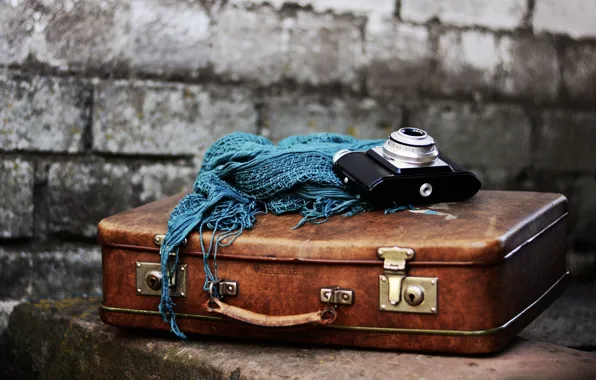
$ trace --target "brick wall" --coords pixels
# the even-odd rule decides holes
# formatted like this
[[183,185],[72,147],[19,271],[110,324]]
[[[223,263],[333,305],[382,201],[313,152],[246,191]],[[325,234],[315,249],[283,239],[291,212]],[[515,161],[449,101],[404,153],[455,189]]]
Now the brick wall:
[[309,0],[229,1],[135,0],[0,0],[0,286],[1,314],[25,297],[53,297],[74,293],[98,293],[100,257],[95,241],[97,221],[106,216],[180,191],[192,183],[206,148],[217,138],[236,130],[262,134],[276,140],[292,134],[326,131],[350,134],[362,138],[382,138],[399,126],[419,126],[429,130],[443,150],[478,173],[487,188],[564,192],[570,200],[570,250],[575,273],[594,277],[596,233],[596,3],[589,0],[472,0]]

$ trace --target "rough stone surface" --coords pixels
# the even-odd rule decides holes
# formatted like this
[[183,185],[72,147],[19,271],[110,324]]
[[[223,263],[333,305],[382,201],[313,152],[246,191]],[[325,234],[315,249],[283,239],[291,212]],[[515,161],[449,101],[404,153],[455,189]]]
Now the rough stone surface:
[[447,102],[434,102],[421,105],[417,108],[411,110],[409,124],[414,127],[424,128],[435,139],[438,149],[459,164],[513,170],[518,170],[530,164],[530,123],[529,119],[521,107],[512,105],[482,104]]
[[133,207],[131,173],[129,167],[125,165],[100,162],[77,163],[73,162],[58,162],[52,164],[49,169],[48,180],[48,194],[49,222],[50,232],[95,237],[99,221],[105,217]]
[[592,105],[596,104],[596,86],[593,84],[596,83],[596,44],[581,44],[568,46],[564,51],[562,59],[563,81],[567,94],[571,100],[578,102],[584,102]]
[[572,37],[576,38],[587,37],[596,37],[596,24],[594,21],[596,17],[596,3],[592,1],[578,0],[568,0],[563,2],[556,0],[536,0],[532,25],[534,29],[540,32],[544,31],[547,32],[567,34]]
[[101,295],[101,255],[99,246],[93,245],[60,244],[41,247],[0,247],[0,300],[11,300],[72,297],[74,295]]
[[544,38],[522,37],[515,38],[509,37],[502,37],[499,43],[502,70],[497,81],[497,87],[503,94],[526,98],[539,102],[544,101],[554,101],[557,96],[558,87],[561,79],[559,73],[559,62],[555,48],[549,39]]
[[34,188],[33,166],[30,162],[20,159],[5,159],[0,161],[0,238],[9,238],[28,237],[32,236],[34,216],[33,211],[33,186]]
[[256,132],[257,126],[257,114],[250,97],[250,92],[244,89],[229,87],[215,87],[172,85],[149,82],[132,82],[119,81],[101,83],[98,87],[95,103],[93,127],[93,147],[95,151],[128,154],[194,155],[200,154],[217,139],[233,131]]
[[143,204],[161,199],[168,196],[183,192],[188,192],[192,191],[192,187],[198,173],[198,169],[190,167],[168,164],[155,164],[153,165],[144,165],[134,172],[132,176],[132,181],[134,188],[135,199],[134,204]]
[[290,135],[305,135],[311,133],[323,131],[351,135],[358,138],[366,139],[387,138],[390,132],[399,128],[402,121],[401,108],[396,104],[383,105],[372,99],[359,99],[344,97],[302,96],[290,93],[265,99],[264,125],[263,134],[275,141],[279,140]]
[[482,190],[515,190],[518,186],[516,182],[516,178],[519,173],[517,170],[509,168],[479,168],[472,166],[465,167],[472,172],[478,177],[482,184]]
[[28,19],[28,15],[19,7],[17,2],[4,0],[0,2],[0,65],[21,64],[27,56],[29,49],[30,33],[33,27],[32,22]]
[[218,75],[233,81],[244,79],[265,85],[273,83],[280,80],[288,63],[287,55],[288,51],[289,31],[283,26],[277,13],[269,7],[261,7],[249,10],[229,6],[222,8],[214,20],[213,31],[209,40],[212,47],[211,64],[214,72]]
[[362,61],[362,47],[359,25],[355,20],[337,19],[332,14],[324,14],[320,15],[309,12],[300,11],[293,17],[284,18],[283,24],[290,32],[288,58],[285,72],[286,76],[300,83],[307,83],[313,85],[333,83],[341,83],[356,88],[360,85],[357,70]]
[[28,78],[22,78],[12,75],[0,75],[0,150],[42,151],[49,152],[77,152],[83,150],[82,136],[89,121],[91,89],[85,82],[75,79],[63,79],[35,76]]
[[401,24],[392,21],[384,23],[376,29],[367,31],[366,48],[367,59],[369,63],[367,82],[367,89],[372,95],[377,95],[386,91],[391,91],[399,89],[417,89],[426,87],[429,75],[431,58],[429,35],[426,27]]
[[123,52],[127,47],[127,23],[129,19],[129,1],[99,0],[80,1],[58,0],[50,0],[45,2],[44,7],[33,7],[34,32],[31,44],[31,50],[34,57],[40,62],[57,67],[62,70],[76,70],[81,71],[96,70],[109,71],[124,65],[122,57]]
[[133,0],[130,4],[130,48],[125,49],[125,55],[133,69],[141,71],[164,75],[172,73],[190,73],[196,75],[196,71],[207,66],[209,59],[209,49],[208,45],[210,18],[199,2],[184,2],[169,0],[153,1],[150,6],[145,0]]
[[587,243],[596,244],[596,236],[594,233],[596,229],[596,198],[593,194],[596,194],[596,176],[584,176],[574,181],[571,192],[570,201],[570,215],[575,222],[574,227],[571,233],[571,238],[578,243]]
[[476,25],[484,27],[506,29],[515,28],[521,25],[527,6],[526,0],[502,0],[497,2],[489,0],[447,0],[443,1],[427,0],[401,0],[401,16],[403,20],[423,23],[437,17],[442,23],[460,25]]
[[594,295],[596,291],[596,282],[581,284],[573,284],[562,297],[556,301],[540,316],[520,333],[521,338],[540,341],[575,348],[587,350],[596,350],[596,299]]
[[245,6],[249,6],[253,4],[270,4],[279,11],[284,5],[290,3],[297,4],[303,7],[310,7],[317,12],[325,12],[330,11],[337,14],[347,13],[362,14],[366,14],[378,12],[381,13],[393,13],[395,6],[395,0],[353,0],[349,1],[335,0],[297,0],[293,1],[283,0],[229,0],[230,4]]
[[495,77],[500,61],[496,41],[492,34],[475,31],[450,31],[440,36],[438,43],[439,85],[441,93],[471,93],[478,92],[485,93],[491,91],[494,84]]
[[140,377],[168,379],[185,378],[234,379],[278,379],[289,378],[314,379],[327,378],[331,372],[334,379],[394,378],[398,367],[400,374],[411,378],[448,379],[483,378],[487,380],[509,378],[540,379],[585,378],[596,373],[596,354],[574,350],[550,344],[518,339],[497,355],[466,358],[454,356],[438,356],[365,350],[313,347],[241,342],[225,339],[194,337],[185,343],[162,334],[119,330],[102,324],[98,317],[98,300],[76,298],[55,302],[25,303],[16,307],[11,315],[8,331],[9,356],[7,362],[12,365],[12,375],[16,377],[104,379],[107,373],[114,379],[127,379]]
[[594,147],[596,143],[596,135],[593,130],[596,123],[596,112],[574,112],[561,110],[543,111],[541,122],[539,126],[536,151],[534,152],[535,164],[538,168],[562,171],[596,171],[596,157]]
[[[0,302],[0,337],[2,336],[8,325],[9,316],[16,305],[17,305],[22,301],[14,300],[4,300]],[[0,340],[1,341],[1,337]],[[0,368],[1,369],[1,365]]]

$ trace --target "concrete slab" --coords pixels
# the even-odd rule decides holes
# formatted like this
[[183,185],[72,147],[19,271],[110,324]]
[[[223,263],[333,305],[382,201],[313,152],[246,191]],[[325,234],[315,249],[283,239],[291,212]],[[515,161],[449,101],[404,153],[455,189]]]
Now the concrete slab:
[[19,378],[152,379],[206,378],[213,379],[390,379],[397,378],[430,379],[562,379],[585,379],[596,378],[596,353],[584,352],[541,342],[518,339],[502,352],[496,355],[469,357],[441,356],[349,349],[296,346],[194,336],[190,341],[182,342],[167,334],[117,329],[103,324],[98,317],[99,300],[78,298],[54,302],[46,301],[22,304],[16,307],[11,315],[7,334],[9,348],[6,363],[11,363],[11,375]]
[[578,349],[596,351],[596,282],[589,283],[574,283],[569,289],[529,326],[521,332],[520,336],[526,339],[540,341]]

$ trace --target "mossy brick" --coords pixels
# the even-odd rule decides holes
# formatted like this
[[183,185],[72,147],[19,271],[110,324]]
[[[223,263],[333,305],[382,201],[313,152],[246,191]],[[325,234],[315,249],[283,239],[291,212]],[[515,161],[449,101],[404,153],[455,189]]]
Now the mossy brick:
[[75,295],[101,295],[101,253],[98,245],[65,243],[28,246],[14,246],[0,247],[0,300],[7,299],[19,300],[26,299],[65,298]]
[[52,302],[24,303],[15,307],[10,317],[8,332],[8,360],[12,365],[12,374],[21,378],[36,377],[42,379],[65,378],[110,379],[154,378],[165,379],[188,378],[233,379],[276,379],[299,378],[304,379],[337,378],[368,379],[372,377],[393,378],[397,372],[415,378],[477,378],[489,375],[495,378],[556,378],[564,375],[570,378],[578,378],[596,372],[596,354],[571,349],[546,343],[518,339],[496,356],[466,358],[380,351],[302,346],[191,336],[186,343],[174,338],[171,334],[117,329],[103,324],[97,316],[99,300],[78,298]]
[[48,220],[50,233],[92,237],[96,236],[97,225],[102,218],[133,207],[133,197],[130,167],[122,164],[115,164],[96,161],[93,162],[57,162],[50,165],[48,177],[48,205],[49,213]]
[[263,119],[265,126],[262,132],[268,137],[275,141],[291,135],[304,135],[319,132],[328,132],[351,135],[363,139],[385,139],[394,130],[398,129],[402,122],[402,110],[399,105],[392,103],[385,104],[371,98],[360,99],[351,97],[341,97],[309,96],[291,92],[286,92],[277,96],[264,98]]
[[555,102],[559,95],[558,90],[561,82],[560,69],[560,64],[554,44],[549,38],[529,36],[502,36],[498,43],[500,62],[500,69],[497,76],[496,83],[497,91],[503,96],[528,99],[536,103],[547,102]]
[[12,75],[10,73],[0,74],[0,149],[5,151],[78,152],[84,150],[83,137],[90,119],[91,86],[84,81],[74,78],[57,78],[37,76],[24,77]]
[[193,185],[199,170],[200,169],[184,165],[168,164],[152,164],[150,165],[143,165],[133,171],[132,177],[132,181],[134,192],[134,201],[135,205],[143,204],[158,200],[168,196],[183,192],[187,193],[192,192]]
[[486,28],[499,29],[510,29],[520,27],[527,10],[527,0],[502,0],[498,2],[487,0],[478,0],[474,1],[464,0],[446,0],[442,1],[426,0],[401,0],[400,16],[403,20],[424,23],[437,18],[441,23],[462,26],[478,26]]
[[299,83],[304,83],[315,86],[325,84],[333,84],[340,83],[350,88],[358,89],[360,85],[358,70],[363,60],[363,47],[360,29],[364,26],[365,20],[353,18],[339,18],[330,13],[318,14],[306,11],[298,11],[294,15],[284,18],[282,22],[289,32],[288,61],[284,71],[284,76]]
[[0,2],[0,65],[7,65],[22,64],[25,60],[28,54],[30,37],[33,30],[33,23],[28,13],[16,2],[6,1]]
[[130,82],[124,81],[98,83],[95,101],[93,128],[93,149],[97,152],[117,153],[131,155],[143,154],[152,155],[190,156],[202,154],[213,142],[227,134],[234,132],[257,132],[257,114],[249,90],[235,87],[169,84],[147,81]]
[[596,143],[596,112],[586,111],[552,110],[545,110],[541,114],[537,131],[537,137],[534,154],[534,160],[537,168],[558,171],[578,172],[583,171],[592,172],[596,171],[596,151],[594,147]]
[[279,14],[273,8],[262,6],[248,9],[227,5],[220,9],[214,22],[209,42],[211,46],[210,63],[213,71],[216,75],[231,81],[245,81],[257,83],[261,85],[268,85],[280,81],[288,62],[287,51],[289,32],[283,28]]
[[34,204],[33,195],[34,185],[33,164],[27,160],[15,158],[16,159],[0,159],[0,238],[12,238],[31,237],[33,233],[34,211]]
[[496,39],[492,33],[481,32],[474,30],[449,30],[438,37],[437,66],[435,91],[444,94],[476,94],[485,95],[494,93],[495,79],[500,63]]
[[556,0],[539,0],[535,2],[532,26],[538,32],[544,32],[560,34],[566,34],[573,38],[592,38],[596,37],[596,24],[594,21],[596,13],[596,3],[592,1],[578,0],[568,0],[563,2]]
[[596,73],[596,44],[591,43],[568,44],[564,49],[562,59],[561,58],[563,84],[567,95],[569,99],[575,102],[592,105],[596,104]]
[[109,72],[127,66],[123,54],[128,47],[127,42],[129,38],[130,1],[99,0],[79,1],[68,1],[56,0],[45,2],[43,7],[35,7],[33,3],[26,3],[25,8],[33,10],[34,28],[35,32],[32,37],[31,46],[32,55],[37,61],[62,70],[78,71],[82,72],[93,71]]
[[409,126],[425,129],[435,139],[438,149],[454,161],[463,165],[496,169],[500,168],[512,171],[517,171],[530,165],[530,120],[521,106],[489,103],[480,103],[445,101],[421,102],[408,109],[409,115]]
[[210,47],[208,43],[211,19],[207,11],[200,2],[183,2],[172,0],[159,0],[150,2],[135,0],[130,1],[127,40],[127,45],[123,52],[123,59],[129,64],[132,71],[149,73],[163,76],[176,75],[188,75],[195,77],[199,75],[199,70],[204,69],[208,66],[209,62]]

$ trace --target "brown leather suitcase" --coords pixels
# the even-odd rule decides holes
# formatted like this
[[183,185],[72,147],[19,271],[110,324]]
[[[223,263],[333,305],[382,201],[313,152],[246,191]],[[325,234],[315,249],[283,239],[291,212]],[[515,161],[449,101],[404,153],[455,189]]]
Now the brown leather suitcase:
[[[231,245],[220,249],[216,257],[221,283],[213,284],[225,297],[221,300],[211,298],[203,288],[205,276],[199,236],[193,232],[181,251],[180,262],[170,293],[175,301],[176,321],[183,332],[303,343],[339,345],[414,351],[461,353],[486,353],[501,349],[563,292],[568,283],[565,255],[567,202],[564,196],[548,193],[481,191],[473,198],[462,203],[439,204],[385,215],[382,211],[365,213],[350,217],[336,216],[321,224],[310,224],[292,230],[301,216],[260,215],[254,228],[246,231]],[[103,300],[100,316],[104,322],[116,326],[170,330],[157,310],[160,299],[159,245],[166,231],[169,214],[181,196],[175,196],[104,219],[98,226],[103,258]]]

